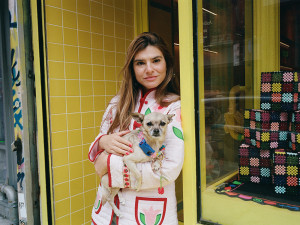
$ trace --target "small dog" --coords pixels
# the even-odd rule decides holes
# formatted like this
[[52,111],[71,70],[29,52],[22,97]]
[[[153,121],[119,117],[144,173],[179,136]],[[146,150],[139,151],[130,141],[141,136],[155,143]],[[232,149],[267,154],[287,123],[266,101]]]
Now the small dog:
[[[134,130],[127,134],[123,136],[126,139],[132,143],[133,153],[128,155],[124,155],[123,161],[137,181],[136,190],[139,191],[142,183],[142,179],[140,171],[136,168],[136,163],[146,162],[156,160],[153,162],[152,167],[154,171],[160,170],[160,161],[155,159],[155,155],[159,152],[165,139],[167,130],[167,126],[172,120],[174,114],[166,115],[156,112],[152,112],[152,113],[145,115],[138,113],[133,113],[132,116],[135,121],[142,124],[141,129]],[[108,201],[117,216],[121,216],[119,211],[114,202],[114,198],[117,193],[121,204],[125,203],[119,188],[110,188],[108,184],[108,176],[107,174],[102,177],[101,184],[103,189],[102,198],[102,206]]]

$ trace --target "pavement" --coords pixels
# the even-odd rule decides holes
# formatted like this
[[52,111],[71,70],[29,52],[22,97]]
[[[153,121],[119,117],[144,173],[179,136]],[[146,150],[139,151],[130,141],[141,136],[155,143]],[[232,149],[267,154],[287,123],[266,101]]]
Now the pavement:
[[9,221],[10,220],[4,219],[1,215],[0,217],[0,225],[10,225],[14,224]]

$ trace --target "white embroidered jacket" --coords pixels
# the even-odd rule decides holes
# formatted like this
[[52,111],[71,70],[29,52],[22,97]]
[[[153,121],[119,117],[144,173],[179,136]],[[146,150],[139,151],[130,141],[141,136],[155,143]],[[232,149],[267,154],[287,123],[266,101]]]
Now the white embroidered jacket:
[[[162,166],[162,172],[168,181],[163,180],[164,194],[159,194],[158,189],[160,186],[160,172],[154,172],[151,167],[151,162],[137,164],[138,169],[142,172],[142,183],[141,190],[138,192],[133,189],[127,188],[131,183],[135,184],[134,177],[127,173],[121,157],[114,155],[109,155],[107,160],[109,183],[110,187],[118,187],[122,188],[122,193],[125,199],[125,205],[119,204],[117,195],[115,201],[123,216],[117,219],[117,224],[124,225],[134,225],[138,224],[143,225],[147,224],[154,225],[174,225],[178,224],[177,215],[177,203],[175,193],[175,181],[181,171],[184,158],[184,148],[183,135],[181,125],[180,100],[172,103],[167,107],[163,107],[157,104],[155,98],[155,90],[151,90],[142,96],[140,91],[135,111],[145,114],[155,111],[161,112],[165,114],[175,114],[172,121],[169,125],[165,142],[165,151]],[[100,132],[93,143],[91,144],[88,157],[90,161],[94,162],[95,158],[102,152],[98,147],[98,141],[103,135],[107,134],[108,129],[114,118],[115,112],[115,106],[118,100],[118,95],[111,100],[111,101],[105,112],[101,126]],[[92,223],[99,225],[110,225],[113,217],[113,212],[109,204],[101,205],[101,187],[99,184],[98,192],[92,214]],[[131,120],[130,130],[137,128],[139,124]]]

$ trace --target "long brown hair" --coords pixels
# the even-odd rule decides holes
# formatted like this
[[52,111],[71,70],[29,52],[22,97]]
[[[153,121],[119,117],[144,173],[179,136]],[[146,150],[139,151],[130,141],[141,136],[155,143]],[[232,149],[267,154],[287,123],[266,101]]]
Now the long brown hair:
[[[175,80],[173,74],[173,58],[169,51],[167,46],[162,38],[157,35],[158,34],[148,32],[144,32],[137,36],[131,43],[128,48],[126,58],[125,64],[120,73],[123,74],[123,80],[118,94],[119,100],[116,106],[116,114],[114,119],[109,129],[108,133],[112,133],[118,126],[122,130],[128,129],[131,119],[130,115],[134,110],[137,100],[139,89],[141,89],[141,85],[137,81],[135,77],[133,66],[133,62],[137,53],[145,48],[150,45],[158,48],[162,53],[166,62],[166,67],[167,67],[165,79],[162,82],[156,89],[156,93],[155,97],[157,102],[162,106],[166,106],[175,101],[179,99],[179,85]],[[164,97],[171,94],[175,94],[178,96],[170,101],[163,101]]]

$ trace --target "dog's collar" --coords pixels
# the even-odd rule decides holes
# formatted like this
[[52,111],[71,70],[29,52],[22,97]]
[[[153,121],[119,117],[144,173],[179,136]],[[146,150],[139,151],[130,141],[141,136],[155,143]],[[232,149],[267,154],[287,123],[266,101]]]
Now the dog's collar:
[[154,158],[155,158],[161,155],[163,150],[165,149],[165,147],[163,144],[160,148],[158,153],[156,153],[153,149],[146,141],[143,136],[143,132],[140,130],[138,134],[139,140],[140,138],[139,146],[146,155],[151,157]]

